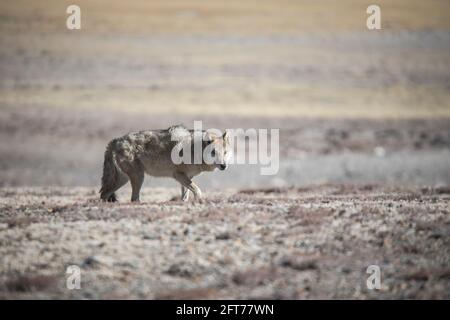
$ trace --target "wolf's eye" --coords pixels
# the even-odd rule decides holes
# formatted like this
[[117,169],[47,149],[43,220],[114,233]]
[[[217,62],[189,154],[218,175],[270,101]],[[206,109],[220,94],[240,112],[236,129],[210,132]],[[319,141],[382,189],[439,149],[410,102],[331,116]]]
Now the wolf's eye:
[[211,153],[211,156],[214,157],[216,156],[216,152],[214,148]]

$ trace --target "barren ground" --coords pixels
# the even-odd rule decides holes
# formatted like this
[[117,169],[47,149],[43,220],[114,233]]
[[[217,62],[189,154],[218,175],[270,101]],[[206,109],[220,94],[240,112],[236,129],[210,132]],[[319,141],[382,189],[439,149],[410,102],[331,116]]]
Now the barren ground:
[[[405,190],[372,186],[348,187],[337,185],[324,185],[310,188],[252,189],[209,194],[207,204],[186,205],[178,201],[169,200],[171,194],[159,189],[144,193],[142,204],[105,204],[98,201],[94,190],[84,188],[60,189],[42,188],[2,189],[0,194],[1,204],[0,233],[1,297],[6,298],[282,298],[450,298],[450,279],[449,256],[450,240],[449,189]],[[65,267],[76,264],[81,268],[82,290],[65,289]],[[374,264],[380,266],[382,273],[382,290],[368,291],[365,285],[367,267]]]
[[[73,2],[56,0],[28,1],[1,1],[0,7],[0,298],[358,298],[450,298],[450,161],[450,2],[438,0],[379,0],[382,11],[382,30],[368,31],[366,25],[368,0],[316,1],[267,0],[231,1],[212,0],[154,1],[77,1],[82,11],[82,30],[66,30],[66,7]],[[119,191],[120,204],[105,204],[97,201],[103,154],[107,141],[131,131],[162,128],[179,123],[192,127],[194,120],[202,120],[205,128],[280,128],[280,170],[276,176],[260,176],[258,166],[231,166],[228,171],[206,174],[196,179],[208,199],[205,204],[184,204],[175,199],[180,188],[168,179],[146,179],[141,204],[129,204],[129,188]],[[368,265],[379,265],[382,273],[382,290],[368,291],[366,285]],[[81,290],[67,290],[65,270],[70,264],[81,267]]]

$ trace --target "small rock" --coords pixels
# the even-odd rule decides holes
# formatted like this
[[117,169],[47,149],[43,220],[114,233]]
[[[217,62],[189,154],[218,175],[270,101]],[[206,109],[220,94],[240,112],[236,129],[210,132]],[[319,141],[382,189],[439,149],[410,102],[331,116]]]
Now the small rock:
[[90,267],[94,267],[105,266],[109,267],[113,266],[114,262],[114,261],[111,257],[98,255],[94,255],[96,256],[90,256],[85,259],[82,264],[83,266]]
[[165,272],[167,274],[180,277],[187,278],[200,275],[205,273],[207,271],[202,266],[195,264],[188,263],[184,262],[179,262],[171,265]]
[[229,232],[224,232],[222,233],[218,233],[220,234],[216,235],[216,240],[227,240],[231,239],[231,236]]
[[160,238],[160,236],[152,233],[146,233],[142,235],[142,239],[147,240],[159,240]]
[[303,259],[294,257],[285,257],[281,259],[280,264],[281,266],[286,267],[292,268],[292,269],[300,271],[318,269],[317,263],[317,259],[313,258],[307,258]]

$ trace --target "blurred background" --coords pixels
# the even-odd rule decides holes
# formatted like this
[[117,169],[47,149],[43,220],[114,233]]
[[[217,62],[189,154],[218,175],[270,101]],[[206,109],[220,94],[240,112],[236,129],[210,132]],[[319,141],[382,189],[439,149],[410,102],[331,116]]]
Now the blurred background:
[[[450,0],[380,0],[382,30],[370,30],[366,28],[367,8],[373,1],[358,0],[332,1],[257,0],[235,1],[202,0],[64,1],[17,1],[0,2],[0,186],[99,186],[104,149],[108,141],[130,131],[163,128],[180,123],[192,128],[194,120],[203,120],[204,127],[229,128],[280,128],[280,172],[274,176],[259,176],[259,166],[234,166],[228,171],[205,175],[199,178],[201,186],[234,188],[260,186],[308,185],[326,183],[367,183],[397,185],[450,185]],[[81,30],[68,30],[66,7],[76,3],[81,9]],[[176,186],[172,181],[147,179],[147,186]]]

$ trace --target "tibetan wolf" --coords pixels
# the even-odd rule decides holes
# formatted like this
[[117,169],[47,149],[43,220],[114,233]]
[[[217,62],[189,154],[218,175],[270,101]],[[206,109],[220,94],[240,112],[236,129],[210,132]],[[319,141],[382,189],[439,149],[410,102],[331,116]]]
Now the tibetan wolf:
[[[230,138],[227,130],[223,135],[197,129],[197,133],[180,125],[176,125],[164,130],[150,130],[130,133],[119,138],[114,139],[108,143],[104,156],[103,177],[102,175],[100,194],[103,201],[113,202],[117,201],[115,192],[129,181],[132,187],[131,202],[139,201],[140,190],[144,180],[144,173],[156,177],[172,177],[181,184],[181,197],[184,202],[189,200],[189,190],[193,193],[197,201],[202,202],[201,191],[197,185],[191,179],[205,171],[212,171],[217,168],[225,170],[231,156]],[[190,153],[192,161],[173,162],[173,153],[183,157],[183,152],[186,157]],[[203,156],[204,149],[208,149],[214,161],[206,162]],[[199,150],[203,154],[199,161],[193,161],[195,157],[194,150]],[[196,149],[193,145],[199,140],[200,147]]]

